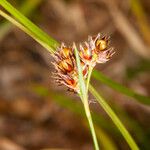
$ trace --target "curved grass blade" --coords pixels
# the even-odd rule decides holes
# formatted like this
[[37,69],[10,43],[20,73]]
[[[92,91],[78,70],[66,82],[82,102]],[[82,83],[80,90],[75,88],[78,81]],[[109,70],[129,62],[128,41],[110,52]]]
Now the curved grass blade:
[[[16,17],[16,19],[20,21],[25,27],[36,35],[38,39],[39,39],[51,47],[51,49],[46,49],[49,51],[52,53],[53,53],[52,49],[55,50],[55,48],[60,44],[57,42],[52,38],[44,32],[39,28],[23,15],[18,11],[9,3],[5,0],[1,1],[0,0],[0,4],[11,14]],[[113,81],[105,76],[99,72],[98,71],[94,71],[93,73],[93,77],[98,80],[109,86],[114,89],[124,94],[133,98],[134,98],[140,102],[144,104],[150,104],[150,98],[142,95],[138,94],[135,92]]]
[[[59,93],[58,95],[58,91],[54,91],[43,86],[39,85],[32,85],[32,86],[31,90],[36,94],[39,96],[45,97],[49,97],[51,98],[46,98],[46,100],[52,100],[58,104],[59,106],[67,109],[76,115],[82,118],[86,124],[87,127],[86,119],[86,116],[82,107],[80,104],[81,103],[76,102],[76,100],[71,98],[66,95],[62,93]],[[105,119],[104,118],[101,114],[97,114],[96,112],[91,112],[92,117],[95,124],[95,129],[97,134],[98,142],[99,140],[102,146],[105,150],[117,150],[117,147],[113,140],[110,138],[108,132],[106,134],[106,131],[112,131],[109,133],[114,134],[120,136],[120,135],[117,129],[115,130],[109,122]]]
[[15,25],[20,29],[30,36],[34,39],[41,45],[45,48],[50,51],[52,50],[50,46],[49,48],[49,45],[48,45],[42,41],[38,38],[35,36],[37,35],[35,35],[29,30],[25,27],[10,16],[8,15],[4,12],[0,10],[0,15],[4,17],[6,19],[10,21],[11,23]]
[[[82,107],[80,104],[81,103],[76,102],[76,100],[71,97],[68,96],[63,93],[59,93],[58,95],[58,91],[52,90],[54,89],[49,89],[43,86],[35,84],[34,86],[33,84],[31,90],[36,94],[43,97],[49,97],[60,106],[69,110],[79,116],[83,118],[86,118],[86,116]],[[134,120],[127,115],[119,106],[119,108],[113,105],[110,107],[114,109],[113,110],[117,111],[120,117],[124,119],[128,125],[129,128],[132,129],[133,133],[137,139],[140,143],[140,148],[145,150],[149,150],[149,139],[147,135],[136,120]],[[98,140],[104,137],[99,135],[97,128],[98,127],[102,128],[103,130],[112,135],[115,135],[115,138],[118,139],[122,138],[120,133],[117,128],[114,128],[114,124],[112,124],[109,120],[105,119],[103,115],[99,113],[92,111],[91,114],[94,122]],[[103,142],[100,143],[103,144]],[[30,85],[29,87],[31,87]],[[102,146],[103,148],[103,145]]]
[[150,97],[145,96],[138,94],[130,89],[129,89],[114,81],[110,79],[104,75],[100,72],[96,70],[94,70],[92,76],[97,80],[107,85],[113,89],[121,93],[133,98],[142,103],[148,105],[150,105]]
[[[0,4],[11,14],[18,20],[27,28],[33,32],[39,39],[39,36],[42,42],[46,43],[55,50],[55,48],[60,44],[44,32],[39,28],[23,15],[17,10],[9,3],[5,0],[2,1],[0,1]],[[94,78],[95,78],[100,81],[111,87],[116,90],[124,94],[134,98],[141,102],[145,104],[150,104],[150,98],[136,93],[129,89],[111,80],[97,71],[94,71],[93,74]],[[52,52],[51,50],[50,52]]]
[[[40,42],[41,41],[45,43],[47,43],[52,46],[53,45],[54,47],[54,42],[53,44],[52,40],[50,44],[47,39],[46,41],[45,38],[40,38],[44,36],[43,33],[42,35],[40,31],[39,33],[39,30],[33,30],[34,31],[30,33],[33,33],[34,37],[36,35]],[[19,13],[15,11],[15,14],[14,12],[12,13],[19,21],[25,25],[24,27],[26,27],[30,32],[30,22],[31,23],[33,22],[31,22],[28,20],[29,21],[25,20],[25,22],[23,17],[23,20],[19,19],[20,17],[21,16],[17,14],[16,16],[16,13]],[[0,1],[0,3],[5,9],[11,13],[11,11],[14,11],[14,8],[10,5],[6,5],[9,4],[6,0],[3,1]],[[40,29],[38,27],[35,29]],[[134,143],[133,145],[137,148],[135,145],[137,144],[134,145]],[[36,25],[32,24],[31,25],[35,25],[33,27]],[[35,31],[36,31],[38,32],[36,33]],[[32,27],[31,29],[32,31]],[[130,142],[132,143],[134,142]]]
[[28,30],[32,31],[39,39],[45,43],[47,43],[54,51],[55,49],[58,45],[59,45],[57,41],[56,41],[44,32],[38,27],[27,18],[21,13],[10,4],[10,3],[5,0],[0,0],[0,5],[6,9],[11,15],[15,17],[17,21],[21,22],[21,24],[25,26]]
[[[31,15],[31,12],[35,12],[34,11],[40,4],[43,0],[31,0],[33,1],[29,0],[27,0],[24,2],[23,3],[20,7],[19,9],[24,15],[29,16]],[[0,37],[0,42],[6,34],[10,32],[8,31],[10,31],[12,26],[10,22],[4,21],[6,22],[1,23],[0,28],[0,34],[1,32]]]
[[120,120],[111,108],[106,102],[93,87],[90,85],[89,88],[90,91],[97,100],[102,107],[108,115],[112,120],[117,127],[120,131],[127,142],[132,150],[139,150],[138,146],[137,145],[134,140],[124,126]]

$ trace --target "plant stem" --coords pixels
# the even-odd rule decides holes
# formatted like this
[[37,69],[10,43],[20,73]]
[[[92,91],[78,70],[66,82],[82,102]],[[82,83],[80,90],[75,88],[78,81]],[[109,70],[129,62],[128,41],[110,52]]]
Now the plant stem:
[[141,103],[148,105],[150,105],[150,97],[139,94],[128,88],[127,88],[124,86],[112,80],[106,76],[101,73],[100,71],[96,70],[94,70],[92,75],[96,80],[101,82],[115,90],[123,94],[133,98]]
[[[43,0],[31,0],[33,1],[29,0],[24,0],[24,1],[21,5],[20,7],[19,5],[19,9],[24,15],[29,16],[30,16],[31,18],[32,14],[34,14],[36,8],[41,4]],[[0,37],[0,42],[4,37],[6,35],[11,31],[12,27],[11,23],[7,21],[6,21],[2,23],[1,22],[0,29],[0,34],[1,32]]]
[[94,144],[95,150],[99,150],[99,147],[96,135],[93,123],[90,111],[88,100],[87,95],[86,97],[82,97],[80,94],[80,97],[82,100],[84,107],[86,116],[89,123],[90,128],[93,140]]
[[35,37],[37,36],[33,34],[35,33],[33,33],[25,27],[20,23],[18,22],[10,16],[1,10],[0,11],[0,15],[2,16],[13,24],[16,25],[16,26],[27,34],[29,35],[34,39],[41,45],[45,48],[49,50],[50,52],[52,49],[52,48],[44,42],[42,41],[37,37]]
[[90,88],[90,91],[100,104],[104,110],[105,110],[108,115],[112,120],[117,127],[120,131],[127,142],[132,150],[139,150],[139,149],[137,145],[132,137],[126,129],[120,120],[111,108],[107,103],[94,88],[90,85],[89,90]]
[[[85,112],[86,114],[87,120],[88,118],[89,125],[91,132],[94,144],[95,150],[99,150],[98,142],[97,139],[93,123],[90,111],[88,100],[88,89],[86,89],[87,86],[85,84],[85,80],[84,80],[82,71],[80,59],[77,48],[76,47],[75,43],[74,42],[73,47],[74,47],[76,60],[78,72],[79,82],[79,91],[78,93],[83,103]],[[87,76],[89,76],[88,83],[90,80],[90,75]]]
[[[27,28],[31,31],[31,29],[33,33],[42,41],[46,43],[55,50],[56,48],[56,47],[60,44],[44,32],[38,27],[27,18],[23,15],[8,2],[6,1],[8,0],[0,0],[0,5],[3,7],[13,16]],[[52,52],[51,50],[50,52]]]
[[93,67],[91,66],[89,66],[88,73],[87,82],[86,80],[86,85],[87,95],[88,93],[89,86],[91,75],[92,75]]
[[[10,3],[5,0],[0,0],[0,5],[1,5],[12,15],[17,19],[18,23],[20,22],[26,28],[31,32],[40,40],[48,46],[44,47],[51,53],[53,53],[56,48],[56,47],[60,44],[44,32],[28,19],[13,7]],[[144,96],[135,92],[130,89],[127,88],[112,80],[107,77],[101,73],[95,70],[93,72],[93,77],[97,80],[98,80],[114,89],[128,96],[132,97],[142,103],[148,105],[150,104],[150,98],[146,96]],[[30,33],[29,35],[31,36]],[[48,47],[49,45],[49,49]]]
[[[88,101],[88,99],[87,97],[84,101],[83,99],[84,104],[85,112],[89,123],[92,135],[95,147],[96,150],[99,150],[98,142],[97,141],[97,137],[96,136],[94,127],[91,115]],[[91,76],[93,68],[92,66],[89,66],[88,73],[88,75],[86,83],[86,93],[88,96],[88,90]]]
[[[28,19],[24,16],[11,5],[5,0],[0,0],[0,5],[1,5],[11,14],[16,18],[18,22],[15,22],[12,17],[9,16],[9,15],[5,15],[5,18],[10,19],[6,16],[8,16],[12,19],[9,20],[16,25],[18,24],[18,28],[19,27],[24,31],[30,35],[31,37],[35,37],[35,38],[42,46],[42,43],[46,44],[55,49],[59,44],[40,29]],[[92,69],[88,76],[87,85],[85,86],[84,80],[83,78],[82,69],[81,69],[79,56],[77,56],[78,61],[77,62],[78,70],[79,74],[80,90],[81,94],[80,96],[84,105],[85,111],[90,127],[95,147],[96,150],[99,150],[98,144],[94,127],[92,120],[88,102],[88,98],[87,87],[89,86],[90,78],[92,71]],[[130,146],[132,150],[136,150],[140,149],[138,147],[129,133],[125,128],[119,119],[110,107],[106,102],[95,90],[96,89],[90,89],[90,90],[94,96],[98,99],[99,102],[106,112],[110,117],[121,132]],[[51,52],[48,48],[44,47]]]

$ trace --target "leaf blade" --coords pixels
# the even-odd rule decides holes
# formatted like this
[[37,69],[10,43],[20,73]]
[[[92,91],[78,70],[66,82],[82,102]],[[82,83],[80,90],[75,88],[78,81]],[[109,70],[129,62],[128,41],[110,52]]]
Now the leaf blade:
[[96,80],[101,82],[115,90],[123,94],[133,98],[138,101],[144,104],[149,105],[150,105],[150,97],[144,96],[135,92],[128,88],[110,79],[104,75],[100,72],[96,70],[94,70],[92,75]]
[[129,133],[124,126],[120,120],[111,108],[106,102],[98,93],[91,85],[89,87],[90,91],[97,100],[102,107],[108,115],[112,120],[117,127],[120,131],[127,142],[132,150],[139,150],[138,146],[137,145]]

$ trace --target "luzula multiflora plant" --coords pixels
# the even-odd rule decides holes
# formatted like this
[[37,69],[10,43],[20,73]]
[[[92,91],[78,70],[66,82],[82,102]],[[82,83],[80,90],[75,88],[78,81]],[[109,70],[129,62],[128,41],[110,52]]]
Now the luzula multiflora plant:
[[[56,72],[54,73],[56,81],[61,85],[63,85],[67,86],[70,91],[75,91],[73,92],[78,93],[83,103],[85,111],[89,124],[93,139],[94,145],[96,150],[99,150],[99,148],[96,136],[92,119],[90,112],[88,101],[88,88],[92,71],[96,64],[97,63],[104,63],[108,61],[112,56],[114,53],[113,48],[109,46],[109,37],[105,36],[100,36],[100,34],[99,34],[95,37],[93,37],[89,36],[88,41],[83,43],[78,46],[78,49],[74,42],[73,45],[69,47],[62,43],[60,47],[58,47],[56,51],[52,56],[53,56],[55,61],[51,63],[55,66]],[[86,80],[86,85],[85,83]]]
[[[79,45],[78,50],[80,58],[80,64],[82,69],[82,73],[85,80],[87,79],[90,67],[93,68],[95,67],[96,63],[104,63],[108,61],[112,56],[115,53],[112,47],[109,47],[109,37],[107,36],[102,36],[99,34],[95,37],[93,37],[89,36],[88,41],[83,43]],[[78,93],[80,92],[79,87],[79,83],[77,66],[76,59],[74,52],[75,47],[73,45],[69,47],[62,43],[60,47],[58,47],[56,51],[53,55],[55,61],[53,63],[55,67],[56,71],[54,74],[55,74],[56,82],[57,82],[61,85],[64,85],[68,87],[68,89]]]
[[[59,43],[50,37],[17,10],[6,0],[0,0],[0,5],[6,9],[12,16],[8,15],[8,14],[1,10],[0,11],[0,15],[2,16],[18,27],[37,41],[51,53],[53,53],[55,49],[57,52],[53,55],[55,59],[55,62],[53,62],[56,68],[57,81],[61,84],[65,85],[70,89],[78,93],[84,105],[84,107],[89,124],[93,139],[95,148],[97,150],[99,150],[98,142],[97,141],[90,112],[88,101],[88,87],[92,70],[97,63],[104,63],[109,60],[114,53],[112,48],[109,48],[109,38],[105,36],[101,38],[99,34],[97,37],[89,37],[88,42],[85,42],[84,45],[79,46],[77,51],[76,45],[69,47],[62,45],[56,49],[56,48]],[[120,120],[107,103],[95,89],[90,85],[89,90],[112,120],[124,137],[132,150],[137,150],[139,149],[137,145],[132,137],[128,132]],[[125,88],[123,88],[124,93],[130,95],[132,98],[135,94],[135,92],[130,92],[132,91]],[[115,82],[110,81],[111,86],[115,87],[121,87],[122,92],[122,86],[115,85]],[[101,76],[105,84],[109,81]],[[144,96],[140,97],[143,103],[143,97]],[[145,101],[149,103],[149,98]],[[87,82],[85,83],[84,79],[87,79]],[[80,59],[79,57],[80,54]]]

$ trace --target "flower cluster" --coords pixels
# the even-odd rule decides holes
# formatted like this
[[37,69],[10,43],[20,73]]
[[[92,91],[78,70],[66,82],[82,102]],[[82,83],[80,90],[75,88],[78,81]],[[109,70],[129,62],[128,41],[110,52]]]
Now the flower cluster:
[[[109,37],[107,36],[100,36],[100,34],[99,34],[95,37],[88,36],[88,42],[84,42],[84,43],[79,45],[78,49],[80,58],[81,65],[84,79],[86,79],[87,78],[89,66],[93,67],[94,68],[97,62],[98,63],[104,63],[108,61],[112,56],[115,53],[112,47],[109,47]],[[72,46],[66,46],[63,42],[60,47],[58,47],[56,52],[53,54],[54,60],[53,64],[54,64],[56,71],[56,73],[54,73],[56,80],[60,85],[66,85],[70,91],[71,90],[77,92],[79,91],[78,78],[78,73],[75,56],[74,51],[74,47]]]

